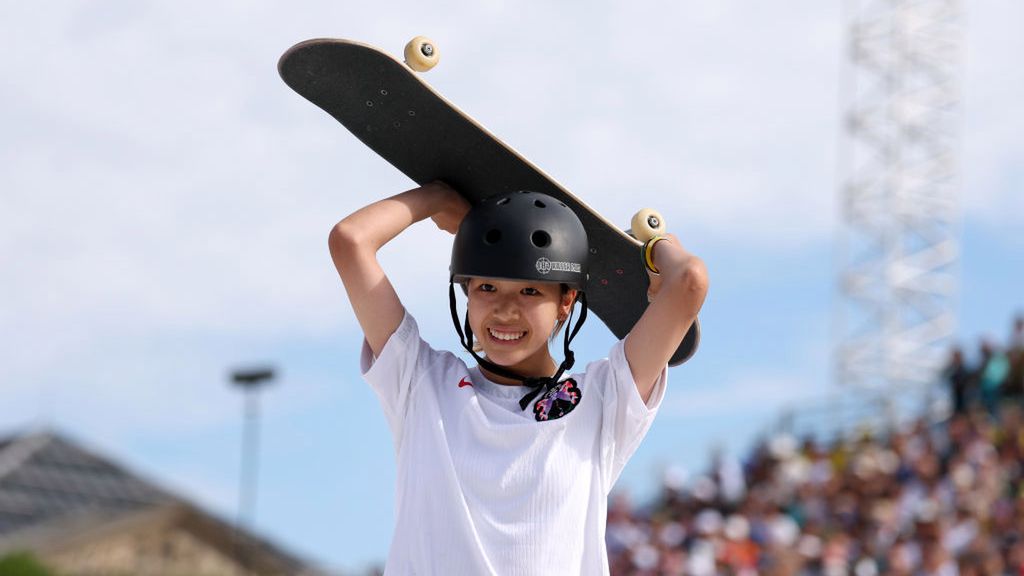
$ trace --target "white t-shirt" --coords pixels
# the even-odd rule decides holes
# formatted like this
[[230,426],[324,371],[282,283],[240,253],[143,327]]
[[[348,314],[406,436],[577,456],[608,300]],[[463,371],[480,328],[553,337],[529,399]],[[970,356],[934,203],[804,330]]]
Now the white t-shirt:
[[365,341],[361,360],[364,376],[378,395],[393,435],[397,464],[394,532],[386,566],[386,575],[444,575],[593,575],[609,573],[605,539],[608,495],[616,479],[650,427],[665,390],[667,371],[663,371],[647,405],[639,396],[620,342],[613,346],[609,358],[591,363],[582,374],[575,374],[523,411],[518,402],[528,388],[491,383],[453,353],[436,351],[423,341],[413,318],[408,313],[375,361]]

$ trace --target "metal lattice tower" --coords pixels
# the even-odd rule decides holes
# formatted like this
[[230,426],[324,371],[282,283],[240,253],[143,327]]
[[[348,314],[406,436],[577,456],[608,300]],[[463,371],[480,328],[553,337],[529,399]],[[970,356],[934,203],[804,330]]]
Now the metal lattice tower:
[[844,229],[841,283],[840,338],[836,357],[839,383],[865,389],[894,392],[910,386],[934,382],[936,370],[944,360],[955,323],[958,208],[957,201],[958,109],[961,44],[961,9],[959,0],[847,0],[849,56],[844,95],[847,101],[843,162],[844,180],[842,190]]

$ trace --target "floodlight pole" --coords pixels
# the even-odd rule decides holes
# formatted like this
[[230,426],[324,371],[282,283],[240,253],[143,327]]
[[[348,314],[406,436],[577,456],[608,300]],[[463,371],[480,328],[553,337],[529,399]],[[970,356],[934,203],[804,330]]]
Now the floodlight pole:
[[276,372],[271,368],[259,368],[232,371],[231,382],[243,390],[244,396],[244,425],[242,443],[242,451],[237,526],[251,525],[255,520],[257,493],[259,442],[259,413],[258,394],[259,390],[272,382]]

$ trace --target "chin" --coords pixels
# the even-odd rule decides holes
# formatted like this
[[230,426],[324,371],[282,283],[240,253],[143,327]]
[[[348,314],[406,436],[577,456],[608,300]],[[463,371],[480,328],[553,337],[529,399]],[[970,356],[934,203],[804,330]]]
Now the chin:
[[524,351],[496,349],[489,346],[484,348],[487,359],[500,366],[512,369],[516,366],[526,361],[531,355]]
[[485,349],[484,351],[488,360],[502,367],[511,368],[525,360],[525,356],[516,354],[510,354],[504,351],[489,351]]

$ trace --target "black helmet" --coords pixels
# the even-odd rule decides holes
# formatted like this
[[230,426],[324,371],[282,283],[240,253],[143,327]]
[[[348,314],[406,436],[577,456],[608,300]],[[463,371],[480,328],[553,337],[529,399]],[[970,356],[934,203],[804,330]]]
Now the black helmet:
[[564,203],[550,196],[535,192],[521,191],[488,198],[473,208],[464,218],[454,239],[450,269],[451,279],[456,283],[471,277],[483,277],[513,280],[531,280],[562,283],[579,290],[584,290],[587,277],[587,258],[589,250],[586,231],[576,214]]

